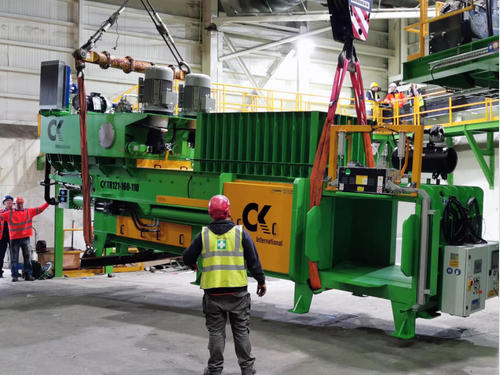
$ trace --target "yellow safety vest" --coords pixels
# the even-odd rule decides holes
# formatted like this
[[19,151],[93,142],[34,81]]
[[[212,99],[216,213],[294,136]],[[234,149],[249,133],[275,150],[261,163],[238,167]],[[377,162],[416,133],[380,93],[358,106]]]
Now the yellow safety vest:
[[419,108],[424,106],[424,100],[422,95],[418,93],[418,95],[412,97],[410,102],[412,106],[416,103],[417,104]]
[[247,275],[244,256],[244,252],[242,244],[242,226],[235,226],[230,230],[222,235],[215,234],[206,227],[202,227],[202,274],[200,287],[203,289],[240,287],[247,286]]
[[424,100],[421,94],[420,96],[419,94],[418,99],[418,105],[419,107],[423,107],[424,105]]

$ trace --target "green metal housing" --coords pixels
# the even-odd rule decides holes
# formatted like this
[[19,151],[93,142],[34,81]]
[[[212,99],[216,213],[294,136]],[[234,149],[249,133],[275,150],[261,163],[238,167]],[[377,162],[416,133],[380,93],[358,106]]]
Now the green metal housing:
[[[164,160],[165,154],[135,156],[129,152],[128,143],[147,144],[149,125],[155,115],[137,114],[88,114],[89,161],[94,207],[109,207],[94,211],[94,246],[98,255],[107,254],[112,247],[117,254],[126,255],[130,247],[182,255],[185,246],[176,246],[123,236],[117,230],[117,213],[112,207],[122,207],[119,216],[130,216],[132,210],[139,218],[190,226],[193,239],[209,221],[206,207],[163,203],[157,199],[159,195],[191,200],[208,200],[215,194],[224,192],[224,185],[235,181],[269,183],[288,183],[293,187],[289,247],[289,265],[287,273],[271,272],[264,266],[267,275],[293,280],[296,284],[291,312],[308,313],[313,295],[331,289],[350,291],[357,296],[368,295],[391,300],[395,325],[394,336],[407,339],[415,336],[415,321],[417,317],[430,318],[437,316],[440,308],[440,258],[445,242],[441,234],[440,220],[447,197],[455,196],[464,204],[470,197],[477,197],[482,212],[483,191],[479,188],[435,185],[426,185],[422,187],[430,196],[433,213],[430,221],[425,284],[429,290],[424,304],[416,303],[419,278],[421,202],[419,197],[337,192],[324,189],[321,206],[309,209],[309,177],[325,115],[319,112],[286,112],[282,113],[224,113],[199,115],[193,128],[191,120],[169,116],[168,130],[164,135],[165,142],[170,142],[173,150],[169,160],[191,160],[193,170],[175,170],[137,167],[137,159]],[[65,185],[80,186],[80,144],[78,115],[43,117],[41,127],[41,150],[55,170],[51,177],[57,184],[56,190]],[[395,263],[398,208],[398,202],[413,202],[416,210],[404,221],[401,264]],[[56,207],[56,276],[62,275],[62,235],[63,209]],[[308,259],[318,263],[322,288],[313,292],[309,285]],[[104,148],[99,140],[99,130],[104,123],[112,124],[116,135],[111,146]],[[353,155],[363,161],[362,142],[354,136]],[[81,202],[77,191],[71,194],[75,199],[71,207],[78,208]],[[337,117],[336,124],[347,124],[349,117]]]
[[403,81],[407,82],[432,84],[445,87],[460,88],[464,89],[478,87],[486,87],[497,89],[499,84],[498,76],[499,68],[498,35],[483,39],[432,54],[407,62],[403,64]]

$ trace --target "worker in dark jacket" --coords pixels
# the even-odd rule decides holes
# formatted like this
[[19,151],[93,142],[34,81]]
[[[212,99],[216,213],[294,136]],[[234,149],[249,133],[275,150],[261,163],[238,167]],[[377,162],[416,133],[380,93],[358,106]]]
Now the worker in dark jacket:
[[210,199],[208,212],[213,221],[198,234],[191,244],[185,251],[183,257],[184,263],[197,270],[196,262],[201,254],[202,261],[201,287],[205,292],[203,299],[203,309],[206,319],[206,324],[209,334],[209,342],[208,346],[210,357],[204,375],[222,374],[224,359],[223,355],[225,344],[225,328],[228,316],[233,334],[235,349],[242,375],[256,374],[254,366],[255,359],[252,354],[249,337],[250,295],[247,290],[247,269],[258,282],[257,295],[261,297],[266,293],[265,278],[255,245],[249,234],[240,226],[229,220],[230,214],[230,203],[227,197],[218,194]]
[[[8,223],[0,216],[0,278],[4,277],[3,276],[3,269],[4,259],[7,247],[10,243]],[[10,195],[6,195],[2,201],[4,208],[0,210],[0,214],[7,212],[13,209],[14,198]]]

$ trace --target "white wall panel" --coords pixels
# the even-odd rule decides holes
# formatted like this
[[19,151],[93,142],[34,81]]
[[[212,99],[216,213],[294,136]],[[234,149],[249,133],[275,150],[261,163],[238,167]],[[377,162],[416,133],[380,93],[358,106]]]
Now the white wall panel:
[[51,19],[55,19],[71,21],[72,14],[76,1],[68,0],[2,0],[0,3],[0,11],[24,15],[43,17]]
[[10,19],[6,17],[2,17],[0,12],[0,39],[7,39],[11,41],[16,41],[34,43],[44,46],[50,46],[72,48],[74,47],[74,36],[75,30],[70,26],[63,26],[48,24],[44,24],[33,21],[17,19]]
[[[499,188],[500,179],[498,167],[495,169],[495,188],[490,190],[486,180],[472,151],[468,150],[458,152],[458,162],[456,170],[454,174],[454,183],[457,185],[462,185],[477,186],[483,189],[484,193],[483,232],[483,238],[487,240],[499,240]],[[495,148],[495,165],[498,166],[498,148]]]
[[[0,0],[0,125],[9,124],[19,126],[19,138],[5,138],[4,132],[0,134],[0,194],[24,195],[28,207],[43,204],[43,190],[39,183],[43,178],[43,173],[36,170],[36,158],[39,154],[39,140],[22,138],[21,134],[33,134],[33,129],[26,131],[28,124],[36,125],[38,108],[40,62],[50,60],[63,60],[73,68],[74,60],[71,53],[82,43],[116,10],[117,6],[98,2],[84,1],[83,13],[82,41],[78,41],[79,33],[78,0]],[[144,10],[127,9],[118,22],[119,38],[117,51],[112,50],[117,36],[115,26],[96,46],[97,51],[107,50],[118,56],[128,56],[152,61],[161,64],[176,63]],[[177,1],[161,2],[159,10],[167,10],[171,15],[161,14],[174,38],[179,40],[178,47],[186,60],[193,63],[195,72],[200,70],[199,1]],[[113,69],[105,70],[93,65],[88,65],[86,71],[87,80],[86,84],[87,92],[100,92],[110,98],[114,98],[137,83],[139,75],[135,73],[127,74]],[[53,246],[53,208],[49,208],[44,214],[36,217],[34,223],[38,231],[38,238],[47,240],[49,246]],[[66,211],[65,226],[70,227],[72,218],[76,219],[76,226],[81,226],[81,213]],[[81,234],[77,233],[74,242],[82,248],[83,242]],[[69,234],[64,242],[69,245]]]

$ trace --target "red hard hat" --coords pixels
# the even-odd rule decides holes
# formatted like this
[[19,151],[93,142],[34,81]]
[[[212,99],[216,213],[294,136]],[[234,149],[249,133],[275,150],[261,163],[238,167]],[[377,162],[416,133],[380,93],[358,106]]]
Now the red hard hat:
[[19,197],[16,197],[15,203],[18,204],[22,204],[24,203],[24,199],[23,198],[18,196]]
[[226,196],[222,195],[215,195],[210,199],[208,208],[208,212],[211,218],[215,220],[219,220],[228,218],[230,214],[230,204],[229,200]]

